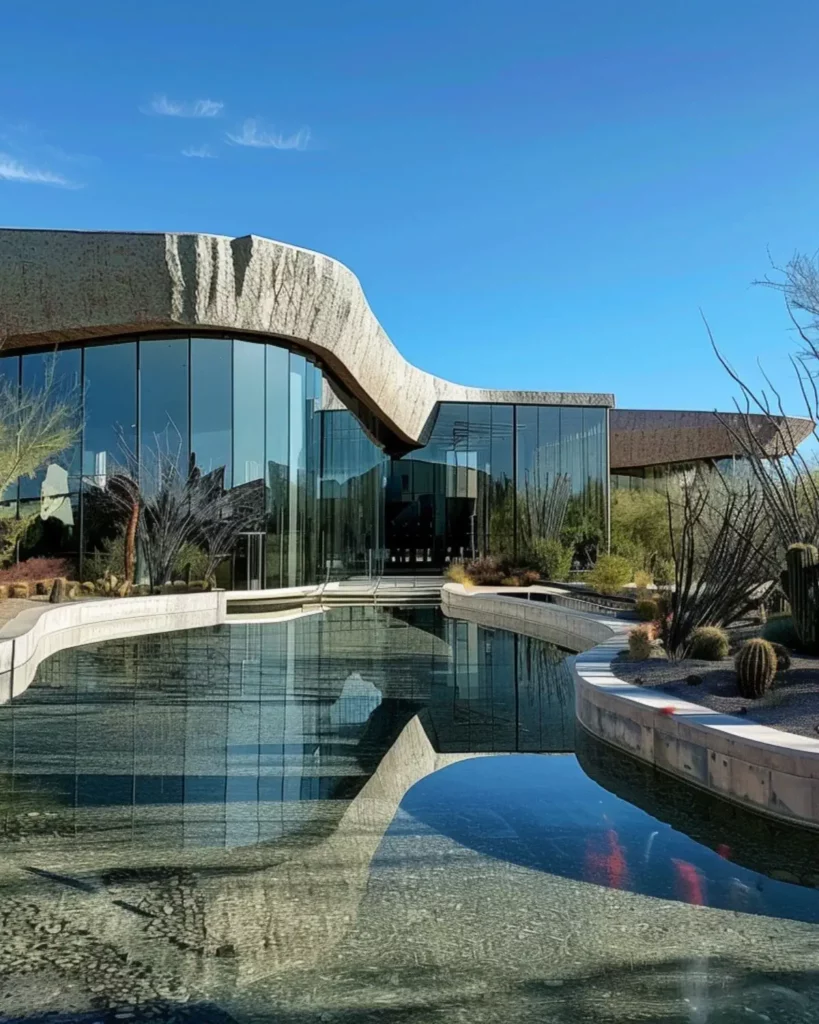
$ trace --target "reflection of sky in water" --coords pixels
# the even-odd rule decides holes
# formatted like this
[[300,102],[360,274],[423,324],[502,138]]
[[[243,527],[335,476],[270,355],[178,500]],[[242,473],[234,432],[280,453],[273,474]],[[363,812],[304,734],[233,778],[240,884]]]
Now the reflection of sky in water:
[[484,855],[540,871],[662,898],[751,913],[819,923],[819,891],[772,879],[730,862],[731,835],[725,835],[725,848],[716,853],[600,787],[585,775],[574,756],[565,755],[513,755],[474,759],[454,764],[420,781],[405,796],[400,807],[406,814],[397,818],[389,831],[413,834],[430,829]]

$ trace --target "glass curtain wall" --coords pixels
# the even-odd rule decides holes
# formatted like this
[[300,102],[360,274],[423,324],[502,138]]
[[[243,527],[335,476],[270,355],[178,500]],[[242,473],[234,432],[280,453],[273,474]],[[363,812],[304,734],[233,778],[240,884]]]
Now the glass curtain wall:
[[532,554],[539,542],[556,536],[574,549],[577,565],[590,565],[607,538],[607,416],[604,408],[591,408],[465,403],[441,404],[427,446],[391,463],[386,502],[388,565],[394,568],[444,567],[451,561],[492,554],[523,558]]
[[[80,533],[80,513],[81,447],[78,440],[32,477],[19,477],[16,487],[12,486],[4,497],[3,514],[27,520],[30,525],[19,541],[18,555],[22,560],[36,555],[50,558],[75,557],[78,549]],[[13,381],[15,377],[23,390],[32,396],[47,391],[55,403],[65,403],[75,408],[78,420],[81,416],[81,360],[78,351],[52,351],[1,360],[6,364],[4,375]]]
[[[37,389],[52,372],[65,392],[73,391],[84,420],[78,443],[54,459],[35,479],[21,479],[4,497],[0,515],[32,517],[19,557],[57,555],[70,559],[69,574],[96,580],[108,569],[118,575],[125,568],[122,530],[105,489],[113,474],[138,467],[145,486],[152,486],[160,456],[172,460],[183,477],[188,471],[215,478],[222,487],[239,491],[259,513],[236,552],[228,552],[217,576],[222,586],[298,586],[331,575],[376,570],[383,547],[383,520],[379,490],[383,490],[382,454],[351,413],[325,414],[322,410],[323,376],[319,368],[303,356],[278,345],[238,339],[177,335],[121,339],[52,352],[0,357],[0,373],[20,386]],[[321,506],[322,462],[327,457],[330,504],[325,515]],[[186,551],[178,573],[196,578],[197,552]]]
[[353,414],[345,410],[333,410],[322,413],[321,534],[324,573],[326,579],[341,579],[356,575],[374,576],[382,573],[384,565],[384,488],[388,463],[386,455],[367,435]]

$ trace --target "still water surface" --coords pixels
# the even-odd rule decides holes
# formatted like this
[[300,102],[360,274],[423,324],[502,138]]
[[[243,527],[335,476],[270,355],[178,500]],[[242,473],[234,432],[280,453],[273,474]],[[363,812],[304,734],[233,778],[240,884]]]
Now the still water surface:
[[819,845],[813,837],[762,821],[668,780],[575,732],[572,687],[566,653],[551,645],[443,617],[437,609],[336,609],[324,615],[114,641],[63,652],[45,662],[28,692],[0,710],[0,1015],[1,1019],[404,1022],[473,1021],[819,1021]]

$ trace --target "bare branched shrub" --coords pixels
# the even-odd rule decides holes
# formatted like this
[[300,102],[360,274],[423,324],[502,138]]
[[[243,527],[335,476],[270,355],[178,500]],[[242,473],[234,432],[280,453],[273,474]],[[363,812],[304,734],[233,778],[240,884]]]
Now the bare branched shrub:
[[206,554],[206,578],[211,578],[220,562],[231,554],[240,533],[259,528],[262,494],[256,489],[241,488],[225,489],[223,471],[218,470],[203,477],[193,464],[183,473],[182,438],[173,439],[167,432],[154,438],[153,446],[145,446],[138,457],[121,444],[125,455],[124,462],[110,474],[105,489],[125,528],[127,541],[129,527],[134,530],[143,568],[152,587],[160,586],[170,581],[181,552],[186,545],[196,545]]
[[675,566],[674,590],[671,596],[671,614],[665,624],[663,638],[670,658],[687,656],[693,632],[700,626],[729,626],[758,603],[772,587],[778,575],[774,526],[767,514],[765,494],[751,482],[730,482],[713,473],[707,480],[698,473],[693,480],[683,481],[677,494],[668,494],[669,525]]

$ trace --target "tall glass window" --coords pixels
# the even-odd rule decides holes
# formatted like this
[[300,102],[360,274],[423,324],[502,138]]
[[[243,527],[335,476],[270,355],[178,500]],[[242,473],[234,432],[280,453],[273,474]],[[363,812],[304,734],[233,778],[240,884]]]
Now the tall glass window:
[[514,479],[514,406],[497,404],[491,407],[491,434],[490,469],[491,475],[489,509],[489,523],[490,535],[488,549],[495,554],[512,556],[515,551],[515,502]]
[[234,486],[257,484],[261,496],[261,482],[264,476],[265,446],[265,345],[244,341],[234,341],[233,387],[234,407],[233,434],[234,450]]
[[233,454],[232,450],[233,422],[232,352],[233,344],[230,340],[206,338],[192,338],[190,351],[191,371],[191,456],[202,475],[222,472],[225,488],[232,485]]
[[140,462],[150,481],[156,477],[156,460],[160,453],[175,458],[181,475],[187,472],[189,446],[188,427],[188,393],[189,383],[188,364],[189,342],[186,338],[141,340],[139,355],[139,410],[140,414],[139,453]]
[[265,437],[266,479],[266,585],[272,588],[286,586],[288,581],[289,501],[290,485],[289,467],[290,451],[290,381],[289,352],[282,348],[267,346],[266,357],[266,408]]
[[[97,575],[92,566],[102,574],[108,553],[94,556],[94,552],[109,552],[120,527],[105,493],[109,478],[131,462],[137,447],[137,341],[124,341],[86,347],[84,354],[84,396],[85,418],[82,461],[83,481],[83,564],[89,576]],[[123,569],[118,558],[114,570]]]

